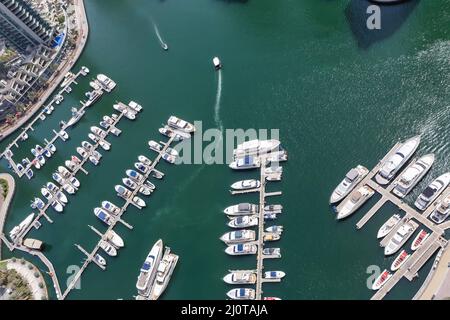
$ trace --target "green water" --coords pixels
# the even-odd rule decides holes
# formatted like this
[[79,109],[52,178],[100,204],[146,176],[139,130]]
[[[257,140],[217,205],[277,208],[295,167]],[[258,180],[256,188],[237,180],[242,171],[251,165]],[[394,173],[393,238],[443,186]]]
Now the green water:
[[[92,211],[105,198],[121,205],[113,189],[140,153],[154,157],[145,144],[150,139],[161,139],[156,129],[173,113],[189,121],[202,120],[204,128],[216,127],[214,118],[218,78],[210,59],[217,54],[224,64],[219,119],[225,128],[277,128],[290,157],[284,168],[284,179],[270,188],[283,191],[282,197],[273,200],[283,204],[284,211],[278,222],[286,227],[282,239],[273,246],[282,247],[283,259],[266,262],[266,270],[284,270],[288,275],[282,283],[264,285],[265,295],[293,299],[367,299],[373,294],[366,286],[366,269],[369,265],[390,266],[392,258],[386,259],[375,238],[376,230],[396,209],[387,205],[359,232],[354,225],[376,198],[348,220],[337,223],[328,204],[329,194],[348,169],[357,164],[373,167],[396,141],[420,133],[423,141],[417,153],[436,152],[437,160],[431,172],[407,199],[410,203],[431,179],[449,168],[450,43],[449,39],[450,1],[411,1],[407,4],[384,9],[381,31],[369,32],[364,28],[366,1],[284,0],[235,1],[203,0],[146,1],[142,0],[89,0],[86,4],[90,27],[89,41],[76,69],[85,64],[92,70],[88,78],[102,71],[118,82],[117,90],[101,99],[70,132],[71,138],[67,143],[57,142],[58,152],[31,181],[20,179],[6,227],[7,232],[30,212],[29,204],[44,183],[51,180],[51,173],[75,152],[76,146],[87,137],[89,127],[111,112],[114,101],[137,100],[145,109],[134,123],[124,119],[119,126],[124,132],[120,137],[111,137],[112,150],[105,153],[100,166],[86,165],[89,175],[78,174],[82,187],[61,215],[49,210],[53,223],[29,234],[48,243],[45,253],[53,262],[64,290],[68,265],[81,265],[84,256],[72,245],[76,242],[89,250],[98,240],[87,224],[105,230]],[[136,294],[135,283],[141,265],[152,244],[161,237],[181,258],[163,299],[223,299],[230,288],[221,279],[229,268],[254,268],[255,257],[228,257],[218,237],[228,230],[222,208],[240,201],[258,201],[256,196],[232,197],[228,191],[230,183],[245,177],[256,177],[256,172],[236,173],[224,165],[193,165],[171,166],[162,162],[158,168],[167,174],[163,181],[156,181],[157,191],[147,200],[148,208],[141,211],[131,207],[123,218],[135,227],[132,232],[119,224],[116,230],[127,243],[116,258],[109,258],[106,273],[91,264],[82,277],[81,290],[73,290],[69,299],[129,299]],[[69,118],[71,106],[76,105],[88,88],[88,79],[80,79],[80,83],[52,116],[36,129],[16,153],[16,160],[28,155],[31,147],[49,137],[60,120]],[[412,298],[429,269],[429,263],[415,282],[401,281],[387,298]],[[170,48],[167,53],[162,50],[153,29],[152,18]],[[4,247],[4,256],[11,256]]]

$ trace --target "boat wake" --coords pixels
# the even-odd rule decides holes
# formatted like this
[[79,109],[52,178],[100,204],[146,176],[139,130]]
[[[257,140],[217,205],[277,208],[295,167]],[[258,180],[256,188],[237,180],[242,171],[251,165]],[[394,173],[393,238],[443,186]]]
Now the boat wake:
[[167,44],[164,41],[161,36],[158,28],[155,22],[151,22],[153,23],[154,30],[159,42],[160,42],[161,47],[163,48],[167,48]]
[[222,90],[222,77],[221,70],[218,70],[218,76],[217,89],[215,105],[214,110],[214,119],[216,126],[221,130],[219,131],[223,132],[223,126],[222,122],[220,118],[220,106]]

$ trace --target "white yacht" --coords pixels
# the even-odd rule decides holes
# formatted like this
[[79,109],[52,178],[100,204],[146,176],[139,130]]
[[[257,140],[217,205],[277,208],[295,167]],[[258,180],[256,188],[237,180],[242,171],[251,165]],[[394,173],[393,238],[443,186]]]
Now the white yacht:
[[415,202],[415,206],[420,210],[425,210],[442,192],[446,189],[450,182],[450,171],[437,178],[428,185],[425,189],[419,196]]
[[233,155],[237,158],[243,157],[246,155],[261,155],[269,153],[273,151],[278,151],[280,146],[280,141],[275,139],[265,140],[253,139],[255,140],[250,140],[242,143],[238,145],[236,149],[233,151]]
[[111,213],[115,215],[121,214],[120,213],[120,208],[109,201],[102,201],[102,208]]
[[285,272],[281,271],[268,271],[264,272],[264,278],[267,279],[281,279],[285,277]]
[[105,266],[106,266],[106,259],[99,254],[97,252],[94,257],[95,261],[97,261],[100,265]]
[[122,238],[113,230],[111,229],[105,233],[105,240],[106,240],[111,243],[114,247],[119,248],[125,247],[124,246],[124,242]]
[[442,200],[436,205],[436,207],[432,213],[430,217],[431,220],[437,224],[439,224],[446,220],[450,214],[450,194],[449,194]]
[[86,95],[88,99],[84,104],[87,108],[88,107],[92,105],[103,95],[103,91],[99,90],[93,90],[92,92],[88,92]]
[[66,87],[69,83],[71,83],[75,76],[72,72],[68,72],[65,76],[61,84],[60,85],[61,89],[62,88]]
[[154,245],[147,256],[141,268],[136,285],[139,294],[146,296],[150,285],[153,281],[155,276],[156,271],[156,267],[158,266],[161,259],[163,248],[163,243],[160,238]]
[[110,226],[112,224],[113,220],[110,214],[104,210],[103,210],[100,208],[96,208],[94,209],[94,213],[97,217],[97,218],[106,224]]
[[10,238],[13,240],[23,231],[30,225],[33,220],[35,214],[33,213],[31,213],[18,225],[13,228],[9,233]]
[[283,209],[283,206],[280,204],[269,204],[264,206],[264,213],[270,213],[281,214]]
[[404,198],[417,184],[426,174],[430,169],[435,159],[434,154],[427,154],[412,162],[405,170],[400,176],[396,185],[392,192],[400,198]]
[[347,173],[345,177],[335,189],[332,194],[330,198],[330,204],[336,203],[340,201],[347,196],[364,177],[368,174],[369,170],[363,166],[359,165],[357,167],[352,169]]
[[148,143],[149,148],[154,151],[158,152],[162,151],[163,148],[162,145],[153,140],[149,140]]
[[420,136],[416,136],[407,140],[399,145],[394,154],[389,157],[382,165],[378,173],[375,177],[375,179],[379,184],[384,185],[388,184],[396,174],[403,166],[412,156],[416,150],[420,142]]
[[233,289],[227,292],[227,296],[231,299],[236,300],[254,300],[255,298],[255,291],[254,289],[246,288],[235,288],[237,289]]
[[240,204],[230,206],[225,209],[224,208],[224,213],[231,216],[244,215],[253,214],[258,212],[258,205],[257,205],[250,203],[238,203]]
[[258,218],[255,214],[250,216],[239,216],[232,219],[228,222],[228,226],[232,228],[244,228],[248,227],[255,226],[258,224]]
[[168,126],[169,126],[175,129],[180,130],[187,133],[191,133],[195,132],[195,128],[194,125],[188,122],[177,117],[172,115],[173,116],[170,116],[167,122]]
[[236,182],[231,185],[231,188],[235,190],[245,190],[249,189],[258,188],[260,187],[260,181],[253,179],[246,179],[248,180],[244,180],[238,181]]
[[252,270],[237,270],[233,271],[231,269],[229,273],[223,277],[223,281],[228,284],[255,284],[257,278],[256,273]]
[[179,258],[177,255],[170,253],[164,255],[162,259],[157,268],[155,280],[150,296],[150,300],[157,300],[161,295],[164,291],[169,281],[174,268]]
[[240,230],[228,232],[221,236],[220,239],[221,240],[227,244],[231,244],[248,242],[253,241],[256,239],[256,235],[255,231],[251,230],[243,229],[245,230]]
[[352,193],[350,197],[345,200],[342,204],[342,208],[338,211],[337,216],[338,220],[346,218],[352,214],[358,209],[369,199],[375,194],[374,190],[367,186],[363,186],[353,193]]
[[153,163],[152,162],[150,159],[143,155],[139,155],[138,158],[139,161],[147,166],[149,166]]
[[107,133],[102,129],[96,126],[91,126],[90,131],[91,129],[91,132],[103,139],[106,137]]
[[242,158],[240,158],[234,161],[229,164],[229,167],[234,170],[239,170],[252,169],[259,168],[261,165],[260,159],[252,156],[245,156]]
[[408,221],[408,222],[403,223],[397,230],[386,246],[384,250],[385,255],[388,256],[393,254],[397,252],[406,242],[412,235],[418,226],[417,222],[412,221]]
[[225,250],[225,252],[229,255],[247,255],[256,254],[257,250],[257,246],[254,244],[249,244],[246,243],[242,244],[236,244],[228,246]]
[[142,106],[134,101],[130,101],[128,104],[128,108],[129,107],[133,110],[137,112],[141,112],[142,110]]
[[116,83],[111,79],[105,75],[103,74],[99,74],[98,76],[97,74],[97,79],[99,82],[107,92],[111,92],[116,86]]
[[89,84],[92,89],[97,90],[101,90],[102,88],[101,84],[96,80],[93,80],[92,82],[91,80]]
[[100,248],[104,250],[104,252],[111,256],[116,256],[117,254],[117,250],[111,244],[104,240],[100,240],[99,245]]
[[69,120],[66,125],[68,127],[72,126],[79,121],[84,114],[85,114],[85,110],[83,109],[78,110],[77,108],[73,107],[72,109],[71,107],[72,116]]
[[218,57],[214,57],[212,61],[214,66],[216,70],[218,70],[222,68],[222,65],[220,59]]
[[401,221],[401,217],[399,214],[395,214],[389,218],[380,228],[378,231],[377,236],[378,239],[380,239],[384,237],[391,232],[396,225]]

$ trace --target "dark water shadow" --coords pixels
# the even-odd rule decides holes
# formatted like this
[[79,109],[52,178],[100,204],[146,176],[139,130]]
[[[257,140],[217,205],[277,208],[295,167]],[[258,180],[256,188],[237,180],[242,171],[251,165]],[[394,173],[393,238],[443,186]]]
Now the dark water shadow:
[[367,20],[370,15],[366,13],[368,6],[376,4],[368,0],[351,0],[345,10],[346,17],[355,38],[360,48],[367,49],[376,42],[379,42],[392,36],[396,31],[400,29],[403,24],[418,4],[420,0],[412,0],[396,4],[377,4],[381,10],[381,29],[377,30],[369,30],[366,24]]

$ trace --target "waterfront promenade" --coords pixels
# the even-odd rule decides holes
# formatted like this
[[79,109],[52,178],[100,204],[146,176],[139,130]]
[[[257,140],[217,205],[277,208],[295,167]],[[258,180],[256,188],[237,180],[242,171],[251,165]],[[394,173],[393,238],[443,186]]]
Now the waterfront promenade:
[[48,81],[49,85],[46,91],[39,97],[37,101],[26,113],[19,121],[1,133],[0,140],[1,141],[13,133],[22,126],[35,114],[58,87],[59,84],[63,81],[64,77],[74,66],[83,51],[87,41],[89,30],[85,8],[84,4],[84,0],[74,0],[75,13],[79,35],[72,55],[63,61],[55,71],[52,76]]
[[450,262],[450,246],[447,246],[442,253],[438,261],[435,261],[435,264],[430,272],[432,273],[430,279],[427,279],[420,290],[418,295],[413,299],[421,300],[443,299],[445,295],[442,293],[445,292],[448,298],[450,295],[450,270],[449,266]]
[[[4,225],[9,208],[12,199],[14,195],[15,189],[15,181],[12,175],[4,173],[0,173],[0,179],[3,179],[7,181],[8,185],[8,193],[4,200],[4,201],[0,209],[0,234],[4,233],[3,232]],[[0,238],[0,261],[1,259],[1,255],[2,241]]]

